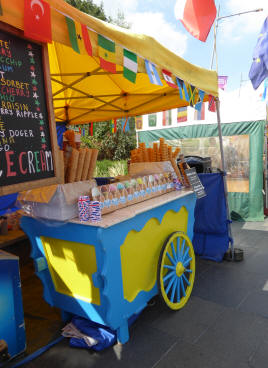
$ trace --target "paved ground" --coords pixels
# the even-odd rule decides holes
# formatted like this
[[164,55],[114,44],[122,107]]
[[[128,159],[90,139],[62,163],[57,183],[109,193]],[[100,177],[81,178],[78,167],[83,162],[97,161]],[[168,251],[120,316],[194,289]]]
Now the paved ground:
[[56,345],[44,354],[30,363],[22,366],[28,368],[103,368],[121,367],[132,368],[217,368],[268,368],[268,219],[262,223],[233,223],[232,228],[236,247],[244,249],[244,262],[226,262],[218,263],[197,259],[197,268],[196,279],[192,295],[187,305],[180,312],[173,312],[163,307],[156,297],[154,305],[146,308],[130,330],[131,337],[126,345],[117,345],[98,354],[89,351],[70,348],[66,339]]

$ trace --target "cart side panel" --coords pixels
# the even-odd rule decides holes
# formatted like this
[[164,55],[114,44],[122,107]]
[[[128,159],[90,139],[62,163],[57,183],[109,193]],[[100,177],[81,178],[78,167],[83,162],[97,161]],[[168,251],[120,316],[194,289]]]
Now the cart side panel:
[[151,218],[145,225],[142,230],[138,232],[134,230],[129,232],[121,248],[122,275],[123,281],[124,298],[130,302],[133,301],[140,291],[148,291],[153,288],[157,280],[157,265],[161,249],[166,239],[172,232],[180,230],[186,233],[187,231],[188,212],[184,206],[177,212],[171,210],[166,212],[161,222],[161,224],[157,218]]
[[86,302],[100,305],[100,296],[99,289],[94,286],[92,276],[97,270],[96,257],[94,246],[82,243],[74,242],[46,237],[41,237],[41,239],[44,249],[48,266],[53,282],[56,291],[63,294],[86,301]]
[[62,311],[64,316],[68,316],[74,314],[90,319],[98,323],[106,324],[106,313],[107,307],[103,302],[101,294],[102,284],[96,276],[102,268],[103,257],[98,240],[98,229],[94,227],[90,227],[69,223],[56,223],[43,220],[39,220],[27,217],[23,217],[21,221],[22,228],[29,237],[31,242],[32,249],[31,256],[34,260],[36,273],[42,282],[44,289],[44,299],[52,306],[59,307]]

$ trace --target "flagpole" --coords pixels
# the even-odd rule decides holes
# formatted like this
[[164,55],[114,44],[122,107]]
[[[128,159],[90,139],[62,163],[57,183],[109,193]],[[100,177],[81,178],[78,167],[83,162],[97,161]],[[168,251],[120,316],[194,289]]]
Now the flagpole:
[[234,261],[234,249],[232,233],[231,224],[231,220],[229,208],[228,197],[227,183],[226,176],[226,169],[224,156],[223,143],[223,139],[221,126],[220,109],[220,103],[219,98],[216,98],[216,110],[217,116],[218,132],[220,147],[221,159],[223,176],[224,190],[225,200],[226,204],[226,208],[228,224],[227,225],[228,227],[229,245],[231,245],[232,260]]
[[[214,62],[214,55],[218,55],[216,53],[216,42],[218,26],[218,23],[220,11],[220,3],[218,6],[217,15],[216,22],[215,20],[214,27],[214,35],[213,50],[211,60],[211,67],[210,69],[212,70]],[[218,73],[218,63],[216,58],[216,70]],[[217,56],[216,57],[217,59]]]
[[212,70],[214,62],[214,54],[216,58],[216,70],[218,73],[218,63],[217,58],[216,45],[217,33],[218,29],[219,21],[223,19],[228,18],[235,16],[239,16],[245,14],[251,13],[254,12],[258,12],[263,11],[263,8],[260,8],[253,10],[243,12],[232,14],[225,16],[220,17],[220,5],[219,3],[216,20],[214,24],[214,35],[213,50],[211,60],[211,65],[210,69]]

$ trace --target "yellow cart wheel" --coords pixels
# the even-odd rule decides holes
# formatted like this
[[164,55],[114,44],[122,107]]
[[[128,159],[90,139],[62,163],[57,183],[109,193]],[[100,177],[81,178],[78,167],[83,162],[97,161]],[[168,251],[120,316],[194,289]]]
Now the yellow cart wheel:
[[187,235],[183,232],[178,231],[171,234],[166,240],[161,250],[161,251],[158,263],[158,286],[160,294],[165,304],[170,308],[174,310],[182,309],[187,302],[191,294],[194,282],[195,274],[195,259],[194,250],[191,242]]

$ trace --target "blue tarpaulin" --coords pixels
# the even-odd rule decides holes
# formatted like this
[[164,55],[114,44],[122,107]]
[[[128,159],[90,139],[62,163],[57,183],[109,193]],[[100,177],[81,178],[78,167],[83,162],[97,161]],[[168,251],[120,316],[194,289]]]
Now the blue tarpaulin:
[[67,130],[66,126],[66,122],[56,122],[57,139],[58,145],[62,151],[63,148],[63,135],[66,130]]
[[194,231],[193,244],[195,252],[203,258],[214,260],[218,262],[222,261],[223,257],[229,246],[228,221],[224,188],[223,177],[221,173],[216,173],[204,174],[202,173],[198,175],[205,189],[207,196],[197,200],[195,210],[195,218]]
[[15,211],[19,208],[17,207],[16,206],[16,202],[18,194],[19,193],[15,193],[4,196],[0,196],[0,216],[2,216],[6,214],[6,213],[10,213]]

